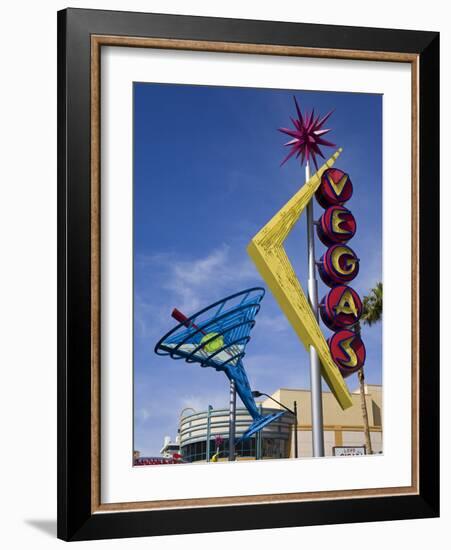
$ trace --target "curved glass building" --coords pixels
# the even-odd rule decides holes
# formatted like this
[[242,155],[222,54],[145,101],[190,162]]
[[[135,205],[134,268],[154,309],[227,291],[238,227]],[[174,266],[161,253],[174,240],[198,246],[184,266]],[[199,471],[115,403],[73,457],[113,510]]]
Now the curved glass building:
[[[184,462],[194,462],[212,460],[228,460],[229,409],[217,409],[209,408],[210,409],[181,417],[179,431],[180,451]],[[293,415],[287,413],[264,428],[251,438],[235,445],[236,460],[253,459],[268,459],[287,458],[291,455],[294,444],[294,438],[295,420]],[[246,408],[236,408],[236,442],[253,422]],[[280,409],[260,407],[263,415],[280,412]],[[216,443],[218,436],[222,440],[218,447]]]

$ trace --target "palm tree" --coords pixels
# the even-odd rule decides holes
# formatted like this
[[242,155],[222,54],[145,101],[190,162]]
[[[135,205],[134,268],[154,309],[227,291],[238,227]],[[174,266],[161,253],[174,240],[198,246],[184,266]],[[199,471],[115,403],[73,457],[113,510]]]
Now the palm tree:
[[369,326],[380,321],[382,318],[383,290],[382,282],[378,282],[374,288],[370,292],[368,296],[364,296],[363,303],[363,313],[361,317],[361,321]]
[[[378,282],[375,287],[370,290],[370,293],[363,298],[363,312],[360,321],[369,326],[382,320],[383,298],[383,287],[382,282]],[[358,372],[359,385],[360,391],[362,413],[364,425],[365,438],[367,453],[373,454],[371,441],[365,393],[365,382],[364,371],[363,367]],[[360,332],[360,322],[356,326],[356,332]]]

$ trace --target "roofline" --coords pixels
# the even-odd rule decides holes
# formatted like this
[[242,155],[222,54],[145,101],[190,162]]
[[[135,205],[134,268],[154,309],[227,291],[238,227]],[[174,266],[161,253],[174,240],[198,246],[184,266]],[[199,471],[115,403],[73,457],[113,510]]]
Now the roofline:
[[[311,391],[310,389],[302,388],[288,388],[282,387],[277,389],[270,394],[268,395],[271,395],[279,391],[299,392],[303,392],[310,393]],[[364,384],[368,387],[382,388],[382,384]],[[323,390],[322,393],[331,394],[333,393],[327,390]],[[358,388],[355,390],[353,390],[354,392],[358,390]]]

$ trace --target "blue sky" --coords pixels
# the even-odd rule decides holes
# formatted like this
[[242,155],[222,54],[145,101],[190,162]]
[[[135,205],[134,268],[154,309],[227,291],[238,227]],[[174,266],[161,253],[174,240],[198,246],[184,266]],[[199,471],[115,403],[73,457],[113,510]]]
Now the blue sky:
[[[207,406],[222,407],[228,403],[228,383],[223,373],[153,354],[154,344],[175,324],[169,313],[176,307],[188,315],[222,297],[251,286],[265,286],[246,252],[248,241],[303,184],[304,168],[293,158],[281,168],[280,163],[288,151],[283,145],[287,137],[276,131],[279,126],[292,126],[289,117],[295,114],[293,97],[295,93],[302,110],[314,108],[320,114],[336,109],[327,124],[333,129],[326,138],[344,149],[335,166],[349,173],[354,186],[354,195],[346,205],[353,213],[357,222],[357,234],[349,243],[361,260],[359,276],[350,284],[362,297],[382,276],[382,95],[134,83],[134,447],[144,455],[158,455],[165,434],[175,438],[180,411],[186,406],[203,411]],[[252,334],[244,362],[252,388],[269,394],[281,387],[308,388],[309,378],[308,355],[268,291]],[[381,383],[382,329],[380,324],[363,330],[363,338],[367,349],[366,378],[368,383]],[[286,242],[286,249],[302,284],[306,289],[306,216],[302,216]],[[351,391],[358,385],[354,375],[347,379]],[[318,258],[326,249],[317,239],[316,248]],[[322,148],[327,159],[337,148]],[[328,289],[319,282],[319,299]],[[315,203],[315,217],[319,218],[323,210]]]

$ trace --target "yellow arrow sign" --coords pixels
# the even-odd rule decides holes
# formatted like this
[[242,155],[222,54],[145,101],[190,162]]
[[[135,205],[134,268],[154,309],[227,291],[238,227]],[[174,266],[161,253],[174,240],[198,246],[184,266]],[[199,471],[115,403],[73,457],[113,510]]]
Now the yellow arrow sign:
[[333,394],[342,408],[346,409],[352,405],[351,395],[336,364],[332,359],[328,345],[313,313],[306,296],[284,249],[283,244],[322,181],[321,176],[326,169],[332,167],[342,150],[341,147],[303,186],[275,215],[255,236],[248,245],[247,251],[298,336],[308,351],[311,344],[316,350],[322,365],[322,374]]

